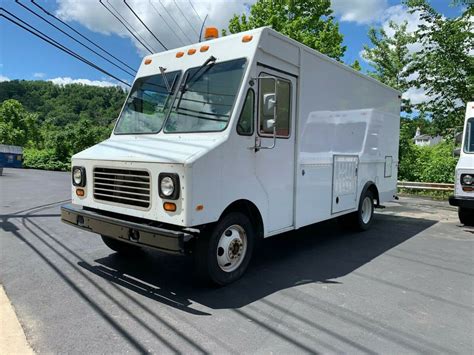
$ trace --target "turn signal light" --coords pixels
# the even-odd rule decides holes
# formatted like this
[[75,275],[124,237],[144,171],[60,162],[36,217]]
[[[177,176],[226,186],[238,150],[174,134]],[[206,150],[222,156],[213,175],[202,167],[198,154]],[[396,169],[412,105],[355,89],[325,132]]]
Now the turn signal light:
[[184,52],[177,52],[176,55],[177,58],[180,58],[184,56]]
[[205,207],[201,204],[196,206],[196,211],[202,211],[204,208]]
[[163,207],[165,211],[174,212],[176,211],[176,204],[174,203],[169,202],[165,202],[163,205]]
[[77,190],[76,188],[76,195],[79,197],[83,197],[85,196],[85,192],[84,189],[82,189],[78,188]]
[[152,63],[152,59],[148,58],[146,60],[145,58],[144,64],[147,65]]
[[245,42],[250,42],[253,38],[253,36],[251,35],[246,35],[242,37],[242,42],[247,43]]

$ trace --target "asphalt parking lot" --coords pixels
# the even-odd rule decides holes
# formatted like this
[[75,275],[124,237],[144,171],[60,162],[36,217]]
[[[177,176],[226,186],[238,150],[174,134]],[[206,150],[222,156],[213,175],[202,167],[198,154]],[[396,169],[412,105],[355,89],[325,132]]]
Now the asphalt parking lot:
[[229,287],[212,289],[198,286],[192,278],[192,259],[148,252],[138,259],[122,259],[104,245],[98,236],[72,228],[60,222],[59,206],[68,201],[70,194],[70,173],[6,169],[0,179],[0,281],[16,311],[31,347],[40,353],[219,353],[472,353],[474,349],[474,230],[460,226],[455,209],[442,202],[411,198],[402,198],[377,214],[371,230],[364,233],[348,233],[333,220],[266,240],[262,250],[255,258],[244,278]]

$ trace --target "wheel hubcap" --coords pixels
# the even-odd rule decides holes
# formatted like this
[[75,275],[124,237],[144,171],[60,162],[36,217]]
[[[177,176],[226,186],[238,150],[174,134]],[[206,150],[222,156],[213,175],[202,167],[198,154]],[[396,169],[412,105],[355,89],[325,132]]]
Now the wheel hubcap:
[[238,225],[232,225],[225,230],[220,237],[217,248],[217,259],[219,267],[226,272],[231,272],[237,269],[241,264],[246,255],[247,247],[247,237],[244,229]]
[[362,205],[362,209],[361,214],[362,220],[364,223],[365,224],[369,223],[372,217],[373,211],[373,206],[371,198],[367,196],[367,197],[364,198]]

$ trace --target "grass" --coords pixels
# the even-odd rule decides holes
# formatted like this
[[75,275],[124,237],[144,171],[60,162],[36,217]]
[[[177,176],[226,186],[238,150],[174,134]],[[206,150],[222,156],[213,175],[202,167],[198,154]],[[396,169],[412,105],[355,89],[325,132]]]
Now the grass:
[[453,195],[453,191],[443,191],[423,190],[413,189],[399,188],[397,193],[401,196],[415,196],[433,198],[431,199],[443,201],[448,200],[449,196]]

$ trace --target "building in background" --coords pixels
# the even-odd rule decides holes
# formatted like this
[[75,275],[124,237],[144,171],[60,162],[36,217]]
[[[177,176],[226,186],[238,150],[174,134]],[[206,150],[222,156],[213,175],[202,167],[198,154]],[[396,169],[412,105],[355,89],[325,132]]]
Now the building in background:
[[13,168],[21,168],[23,159],[23,148],[18,146],[6,145],[0,144],[0,175],[2,175],[4,167]]
[[443,138],[441,137],[443,136],[438,135],[434,137],[426,134],[421,134],[421,131],[419,127],[418,127],[416,131],[416,133],[413,139],[416,146],[433,146],[441,142]]

